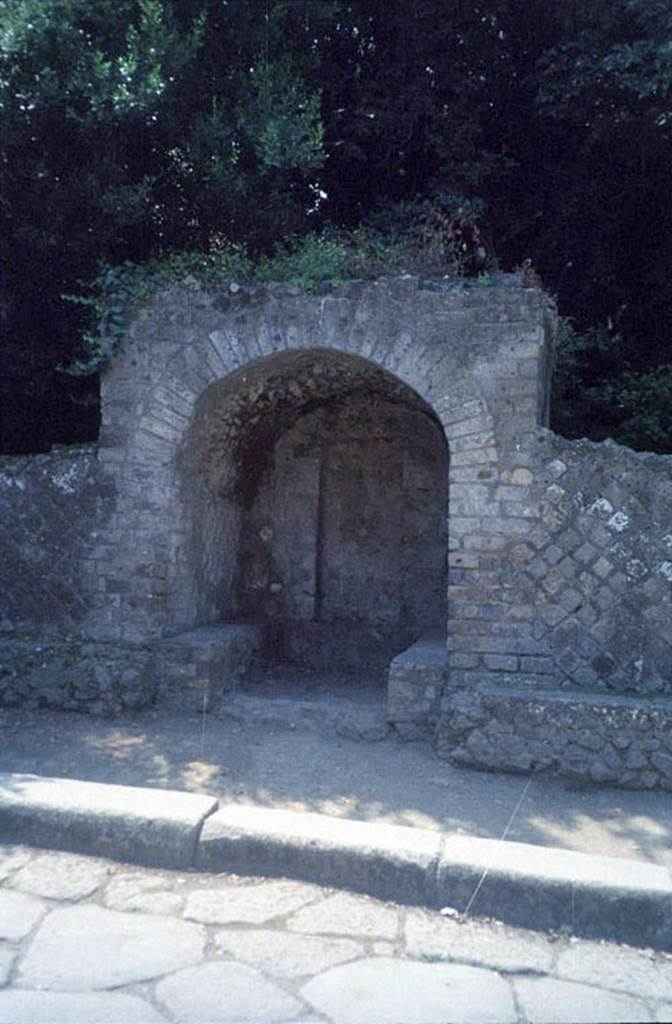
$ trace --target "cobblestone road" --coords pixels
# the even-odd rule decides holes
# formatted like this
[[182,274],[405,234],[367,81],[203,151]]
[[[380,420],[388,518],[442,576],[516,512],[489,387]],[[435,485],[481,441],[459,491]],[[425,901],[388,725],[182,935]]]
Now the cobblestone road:
[[13,847],[0,847],[0,1024],[275,1024],[280,1022],[348,1024],[455,1024],[459,1023],[672,1021],[672,958],[660,953],[510,929],[493,922],[463,921],[431,911],[386,904],[366,897],[285,880],[265,880],[141,869],[92,858]]

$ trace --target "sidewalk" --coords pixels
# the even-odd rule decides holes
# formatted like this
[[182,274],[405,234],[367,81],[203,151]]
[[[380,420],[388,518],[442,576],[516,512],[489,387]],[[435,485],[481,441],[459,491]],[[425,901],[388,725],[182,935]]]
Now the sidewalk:
[[672,1017],[672,958],[660,953],[509,928],[492,922],[463,919],[299,882],[130,867],[102,859],[16,847],[0,847],[0,1024],[279,1024],[283,1022],[338,1024],[507,1024],[511,1022],[584,1022],[669,1021]]
[[113,719],[50,711],[0,711],[0,772],[15,772],[211,794],[223,804],[238,803],[455,833],[460,835],[507,840],[610,857],[634,859],[672,867],[672,795],[662,791],[635,791],[586,785],[544,776],[492,774],[456,767],[437,759],[428,743],[401,743],[385,732],[381,691],[349,688],[327,694],[309,690],[286,692],[280,687],[230,696],[223,711],[205,716],[148,711]]

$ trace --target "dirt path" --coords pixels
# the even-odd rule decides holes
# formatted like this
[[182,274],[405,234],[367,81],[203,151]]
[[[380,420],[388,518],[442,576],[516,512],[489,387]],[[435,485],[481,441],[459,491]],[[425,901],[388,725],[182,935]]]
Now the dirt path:
[[508,839],[672,864],[672,801],[669,794],[576,786],[544,776],[525,776],[489,774],[452,766],[437,759],[428,743],[403,743],[385,732],[382,689],[371,684],[356,691],[330,683],[312,690],[293,681],[292,685],[268,684],[230,700],[227,710],[204,716],[147,711],[112,720],[60,712],[7,710],[0,712],[0,770],[211,793],[221,800],[315,811],[327,814],[499,838],[508,826]]

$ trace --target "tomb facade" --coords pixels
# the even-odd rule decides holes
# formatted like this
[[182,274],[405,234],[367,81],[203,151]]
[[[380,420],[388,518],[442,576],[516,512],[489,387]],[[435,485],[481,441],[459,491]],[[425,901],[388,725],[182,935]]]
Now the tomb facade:
[[0,705],[24,703],[109,713],[161,702],[174,707],[213,707],[269,658],[352,674],[363,668],[386,675],[388,719],[403,738],[432,737],[440,755],[470,765],[521,771],[548,769],[628,786],[672,786],[672,457],[632,452],[610,442],[566,441],[547,429],[556,316],[548,296],[515,275],[499,275],[491,285],[405,275],[306,294],[291,285],[176,285],[128,312],[127,336],[102,380],[102,428],[98,445],[0,460],[1,638]]

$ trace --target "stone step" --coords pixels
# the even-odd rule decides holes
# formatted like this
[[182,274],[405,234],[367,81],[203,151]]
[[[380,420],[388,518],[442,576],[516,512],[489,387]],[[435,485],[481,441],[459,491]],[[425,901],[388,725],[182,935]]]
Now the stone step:
[[322,692],[311,696],[296,694],[271,695],[265,687],[258,693],[253,686],[244,691],[230,694],[218,709],[217,716],[245,724],[261,724],[291,730],[304,730],[361,741],[380,741],[390,735],[391,729],[385,718],[384,692],[379,689],[347,697],[337,693]]

